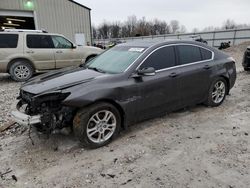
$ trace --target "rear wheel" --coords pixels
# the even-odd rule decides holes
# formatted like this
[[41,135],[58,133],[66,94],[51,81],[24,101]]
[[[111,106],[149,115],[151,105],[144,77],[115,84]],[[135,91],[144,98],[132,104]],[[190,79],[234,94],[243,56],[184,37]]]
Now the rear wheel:
[[33,68],[27,61],[21,60],[19,61],[17,61],[13,63],[10,67],[10,71],[9,72],[11,76],[12,79],[19,82],[23,82],[26,81],[32,77],[34,73],[34,69]]
[[74,119],[73,127],[75,135],[76,135],[85,147],[92,148],[97,148],[103,146],[107,144],[114,138],[117,136],[120,130],[121,124],[121,119],[119,111],[112,105],[108,103],[100,103],[91,106],[85,109],[79,111],[76,115]]
[[216,107],[222,104],[226,97],[228,87],[227,84],[226,80],[223,78],[217,78],[217,79],[213,81],[210,87],[207,101],[206,102],[207,105],[209,106]]

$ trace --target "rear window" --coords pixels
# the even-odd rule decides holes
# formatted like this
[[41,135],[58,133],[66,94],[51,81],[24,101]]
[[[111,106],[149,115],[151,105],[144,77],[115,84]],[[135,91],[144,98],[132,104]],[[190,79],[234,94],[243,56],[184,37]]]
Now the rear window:
[[47,35],[27,35],[27,47],[30,48],[54,48],[53,42],[52,41],[51,36]]
[[202,56],[203,61],[204,60],[207,60],[212,59],[212,52],[203,48],[200,48]]
[[18,39],[18,35],[16,34],[0,34],[0,48],[15,48],[17,47]]
[[182,65],[190,63],[197,62],[202,60],[201,52],[199,47],[188,45],[181,45],[176,48],[178,48],[179,56],[179,63]]

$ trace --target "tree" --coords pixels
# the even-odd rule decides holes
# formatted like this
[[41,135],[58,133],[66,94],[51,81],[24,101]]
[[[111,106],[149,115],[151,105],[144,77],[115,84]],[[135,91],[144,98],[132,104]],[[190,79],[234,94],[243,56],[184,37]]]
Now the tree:
[[171,32],[173,33],[177,33],[177,32],[180,28],[179,21],[175,20],[172,20],[170,23]]
[[136,28],[136,34],[138,35],[145,36],[150,35],[151,31],[150,28],[150,24],[147,22],[145,17],[143,17],[143,18],[139,20]]
[[97,39],[98,38],[97,34],[97,30],[95,26],[92,26],[92,34],[93,38]]
[[222,28],[227,30],[228,29],[233,29],[237,28],[236,24],[233,20],[227,19],[224,23]]
[[119,38],[120,36],[121,27],[119,22],[113,22],[115,23],[111,24],[110,28],[111,38]]
[[170,24],[163,20],[155,19],[152,21],[147,21],[145,17],[142,17],[142,18],[138,20],[136,16],[132,15],[133,16],[129,16],[125,22],[120,22],[118,21],[111,23],[105,21],[97,27],[93,26],[92,33],[93,31],[93,37],[96,38],[100,39],[101,38],[105,39],[112,38],[131,37],[140,36],[157,35],[173,33],[182,33],[186,32],[186,29],[184,25],[180,25],[178,21],[176,20],[172,20]]
[[110,31],[109,33],[110,29],[110,24],[106,23],[106,21],[104,21],[104,23],[100,26],[98,30],[99,30],[101,38],[107,39],[108,37],[109,39],[110,33],[109,35]]
[[179,31],[178,29],[178,33],[186,33],[186,27],[183,25],[181,25]]
[[149,23],[151,28],[151,35],[156,35],[169,33],[169,29],[168,25],[165,21],[157,20],[159,19],[154,19],[153,22]]
[[135,31],[136,33],[135,29],[136,31],[137,21],[137,17],[134,15],[130,16],[129,16],[126,23],[125,24],[127,28],[128,33],[129,31],[129,36],[134,36],[136,34]]
[[200,31],[199,30],[198,28],[193,28],[192,33],[196,33]]

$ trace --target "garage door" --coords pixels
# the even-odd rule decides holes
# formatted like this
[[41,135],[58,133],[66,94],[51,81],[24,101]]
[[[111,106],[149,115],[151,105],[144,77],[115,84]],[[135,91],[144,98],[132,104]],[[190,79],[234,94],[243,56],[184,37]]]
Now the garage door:
[[35,29],[35,26],[34,15],[32,11],[14,11],[4,10],[0,10],[0,29]]

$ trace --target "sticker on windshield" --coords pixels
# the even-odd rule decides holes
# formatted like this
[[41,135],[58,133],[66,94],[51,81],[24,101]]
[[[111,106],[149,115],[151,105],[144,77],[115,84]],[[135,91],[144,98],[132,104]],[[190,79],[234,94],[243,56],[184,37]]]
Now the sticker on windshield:
[[144,51],[145,48],[131,48],[127,51],[134,52],[140,52]]

